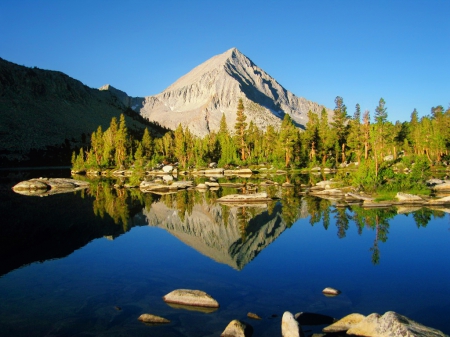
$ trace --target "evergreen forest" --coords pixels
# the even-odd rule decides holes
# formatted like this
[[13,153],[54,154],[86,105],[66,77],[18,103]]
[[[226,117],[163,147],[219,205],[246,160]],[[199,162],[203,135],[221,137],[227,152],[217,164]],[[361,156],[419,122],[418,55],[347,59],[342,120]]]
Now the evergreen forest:
[[161,164],[178,163],[179,169],[201,168],[215,161],[220,167],[230,168],[238,166],[269,165],[279,169],[300,169],[317,167],[334,169],[347,167],[353,169],[337,177],[355,186],[370,191],[382,187],[394,190],[411,190],[430,176],[431,169],[446,168],[450,161],[450,108],[445,109],[440,105],[432,108],[429,115],[420,117],[414,108],[409,121],[391,123],[388,119],[386,103],[381,97],[372,116],[368,110],[361,112],[359,104],[355,106],[354,112],[350,114],[342,98],[338,96],[335,100],[334,114],[330,117],[325,109],[318,114],[308,111],[308,121],[304,130],[297,128],[289,115],[285,115],[280,127],[269,125],[266,130],[260,130],[252,121],[247,122],[243,100],[238,100],[237,115],[233,130],[229,130],[225,114],[221,120],[219,130],[200,138],[194,135],[180,124],[174,131],[168,131],[161,137],[155,137],[146,128],[140,139],[131,136],[125,122],[125,118],[122,114],[119,121],[113,118],[108,129],[104,130],[100,127],[92,134],[89,146],[72,155],[73,169],[77,171],[119,169],[131,169],[138,174],[154,168]]

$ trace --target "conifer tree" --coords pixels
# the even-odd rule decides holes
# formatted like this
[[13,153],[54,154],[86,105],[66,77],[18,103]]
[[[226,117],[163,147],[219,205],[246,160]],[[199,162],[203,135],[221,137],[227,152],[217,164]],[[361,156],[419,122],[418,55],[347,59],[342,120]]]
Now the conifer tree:
[[128,137],[128,132],[127,128],[124,114],[121,114],[120,117],[119,128],[116,134],[115,139],[115,163],[117,167],[123,166],[126,158],[127,158],[127,151],[129,146]]
[[348,146],[350,147],[351,151],[355,156],[358,164],[360,163],[363,150],[363,131],[361,123],[361,115],[360,108],[359,104],[356,104],[355,110],[354,114],[352,118],[349,122],[349,132],[347,140]]
[[[336,135],[336,140],[339,146],[339,149],[341,153],[341,161],[342,163],[346,161],[345,154],[346,142],[348,131],[347,121],[348,121],[347,109],[343,101],[342,97],[338,96],[335,99],[335,103],[336,105],[334,111],[333,120],[331,124],[333,128]],[[336,153],[336,161],[338,157],[338,153]]]
[[246,156],[246,131],[247,125],[246,120],[246,116],[244,112],[244,107],[242,98],[240,98],[238,103],[236,120],[235,127],[234,125],[235,130],[236,144],[238,148],[241,155],[241,160],[245,162]]
[[379,103],[375,110],[375,115],[374,117],[375,123],[373,127],[372,141],[375,161],[375,173],[378,177],[379,163],[383,156],[383,152],[385,149],[385,144],[387,136],[387,110],[385,106],[385,102],[383,98],[380,98]]
[[141,142],[143,150],[143,155],[146,160],[148,160],[152,157],[153,153],[153,149],[152,138],[149,133],[148,128],[145,128],[143,136]]
[[318,128],[319,140],[317,148],[320,152],[322,157],[322,165],[325,166],[328,155],[333,149],[335,141],[335,134],[331,131],[328,118],[328,114],[325,108],[321,112],[320,117],[319,124]]
[[187,146],[186,142],[182,125],[180,123],[175,131],[174,136],[174,147],[175,145],[174,152],[175,156],[178,160],[182,168],[186,168],[187,158]]
[[91,147],[95,161],[97,167],[101,167],[102,161],[103,163],[104,147],[104,137],[101,126],[99,126],[96,132],[93,132],[91,136]]
[[295,127],[289,114],[285,114],[280,130],[279,141],[280,147],[282,150],[284,157],[285,168],[289,166],[292,159],[294,146],[297,141],[297,132]]
[[364,111],[363,117],[362,134],[364,146],[364,157],[366,161],[368,158],[369,151],[370,137],[370,112],[367,110]]
[[306,125],[306,129],[303,135],[307,148],[309,160],[315,162],[316,160],[317,150],[320,142],[319,129],[319,119],[316,113],[313,113],[310,109],[308,112],[308,121]]

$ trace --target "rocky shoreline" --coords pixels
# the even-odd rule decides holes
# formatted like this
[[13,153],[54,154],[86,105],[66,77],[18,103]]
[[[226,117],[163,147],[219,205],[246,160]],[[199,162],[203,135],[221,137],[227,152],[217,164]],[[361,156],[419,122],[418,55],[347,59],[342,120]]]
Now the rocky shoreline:
[[[301,337],[306,335],[301,326],[319,325],[324,326],[321,333],[313,333],[311,337],[343,336],[388,337],[400,336],[411,337],[449,337],[441,331],[423,325],[393,311],[389,311],[382,315],[375,313],[365,316],[358,313],[352,313],[340,319],[336,319],[326,315],[300,312],[294,315],[290,311],[285,311],[281,320],[281,337]],[[219,303],[207,293],[199,290],[177,289],[164,296],[163,300],[167,303],[174,303],[188,307],[213,308],[219,308]],[[235,318],[225,327],[220,337],[249,337],[253,335],[253,327],[247,322]],[[145,313],[136,318],[148,325],[170,324],[170,320],[153,314]],[[328,287],[323,290],[324,295],[331,295],[336,296],[340,294],[339,290]],[[256,320],[263,319],[256,314],[249,312],[246,317]]]

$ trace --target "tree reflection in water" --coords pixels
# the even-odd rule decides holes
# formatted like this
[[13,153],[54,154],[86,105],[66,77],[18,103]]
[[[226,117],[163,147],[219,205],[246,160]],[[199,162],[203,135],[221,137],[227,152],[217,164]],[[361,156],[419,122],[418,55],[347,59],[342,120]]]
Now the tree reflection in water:
[[[263,190],[271,197],[280,199],[278,201],[270,202],[263,208],[253,207],[249,205],[243,206],[235,205],[235,223],[238,227],[241,238],[241,242],[245,242],[249,234],[248,229],[249,223],[264,211],[271,217],[277,203],[282,204],[277,209],[286,228],[291,227],[299,218],[308,217],[311,225],[322,223],[324,229],[328,230],[332,220],[337,228],[337,235],[339,239],[343,239],[352,222],[355,224],[359,235],[362,235],[364,229],[373,230],[375,234],[373,244],[370,248],[372,264],[380,264],[380,248],[379,244],[387,241],[389,232],[389,221],[399,214],[397,208],[366,208],[359,206],[333,206],[331,200],[301,195],[300,183],[293,187],[283,188],[278,185],[265,186]],[[182,223],[192,214],[195,205],[209,205],[209,212],[217,205],[217,199],[223,195],[236,193],[236,189],[230,188],[221,188],[217,190],[208,190],[201,192],[194,189],[177,191],[177,193],[159,195],[150,193],[141,193],[139,189],[131,189],[119,188],[120,184],[105,180],[91,181],[91,186],[87,194],[96,198],[93,202],[93,212],[102,218],[109,214],[116,224],[122,224],[124,233],[129,229],[130,218],[143,209],[149,211],[154,202],[162,202],[170,209],[175,209]],[[432,217],[442,217],[446,214],[442,211],[425,208],[421,208],[410,212],[418,228],[427,226]],[[221,225],[228,226],[230,222],[231,206],[220,204]]]

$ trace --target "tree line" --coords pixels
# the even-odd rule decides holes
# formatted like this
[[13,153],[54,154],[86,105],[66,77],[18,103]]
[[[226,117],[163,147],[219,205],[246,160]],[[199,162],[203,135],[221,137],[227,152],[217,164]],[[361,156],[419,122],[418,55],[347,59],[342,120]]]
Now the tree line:
[[419,118],[418,113],[414,108],[409,121],[392,123],[388,119],[386,104],[383,98],[380,99],[372,118],[368,110],[361,112],[360,105],[356,104],[352,117],[348,112],[342,97],[335,98],[335,107],[331,119],[325,108],[319,114],[309,111],[306,129],[302,131],[296,127],[290,116],[286,113],[279,129],[270,124],[265,130],[259,129],[251,120],[248,124],[242,99],[238,102],[236,119],[233,130],[229,129],[225,115],[222,115],[219,130],[210,133],[203,137],[194,136],[188,128],[180,125],[173,131],[166,132],[163,137],[153,137],[146,127],[141,139],[136,139],[130,135],[125,123],[125,119],[122,114],[119,121],[113,118],[108,129],[104,131],[99,127],[96,132],[92,133],[89,147],[72,156],[73,169],[133,168],[137,170],[149,169],[160,163],[178,163],[180,168],[203,167],[212,162],[216,162],[220,166],[237,165],[270,164],[278,168],[301,168],[317,166],[333,168],[352,162],[370,169],[376,180],[385,167],[386,157],[395,162],[401,157],[403,161],[420,162],[422,166],[446,164],[450,159],[449,153],[450,143],[450,108],[446,110],[440,105],[432,108],[430,114]]

